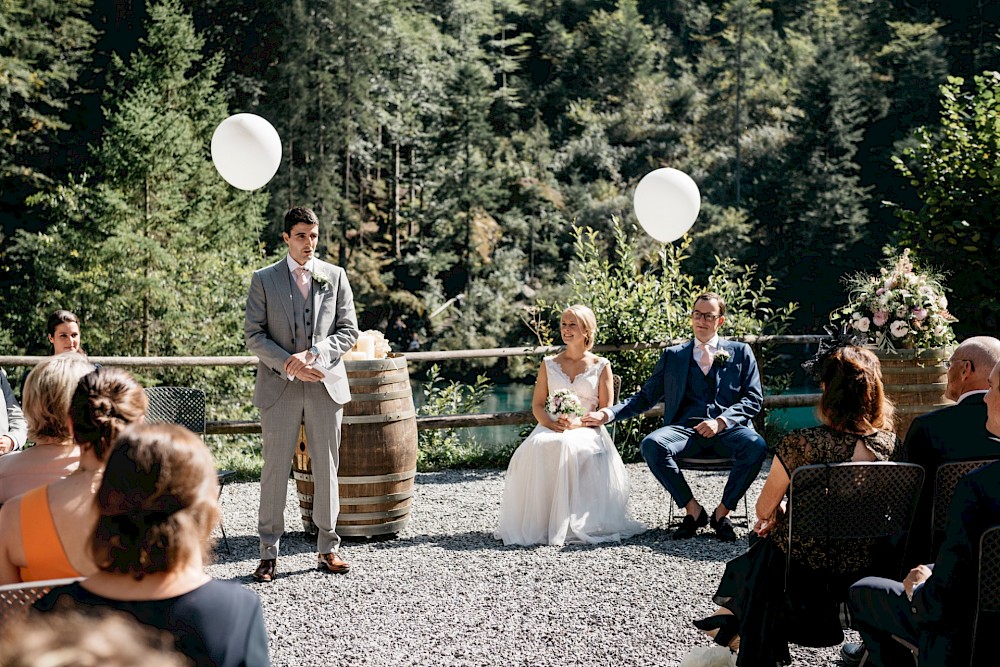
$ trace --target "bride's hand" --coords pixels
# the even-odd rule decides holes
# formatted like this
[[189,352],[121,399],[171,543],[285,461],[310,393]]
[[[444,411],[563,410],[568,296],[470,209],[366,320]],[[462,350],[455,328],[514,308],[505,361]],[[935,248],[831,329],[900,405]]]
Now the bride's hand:
[[566,427],[569,430],[583,427],[582,420],[578,417],[574,417],[572,418],[567,418]]
[[552,431],[560,433],[566,430],[567,426],[564,420],[564,416],[561,415],[555,420],[546,426]]

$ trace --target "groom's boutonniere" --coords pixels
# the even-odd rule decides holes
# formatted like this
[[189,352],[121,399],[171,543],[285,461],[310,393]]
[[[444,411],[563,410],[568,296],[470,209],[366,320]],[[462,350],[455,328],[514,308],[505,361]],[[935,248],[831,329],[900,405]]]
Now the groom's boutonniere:
[[312,278],[313,282],[317,284],[321,289],[326,287],[330,284],[328,279],[320,274],[316,272],[312,272]]
[[714,354],[713,359],[713,363],[720,366],[724,365],[730,360],[731,356],[729,352],[725,350],[719,350]]

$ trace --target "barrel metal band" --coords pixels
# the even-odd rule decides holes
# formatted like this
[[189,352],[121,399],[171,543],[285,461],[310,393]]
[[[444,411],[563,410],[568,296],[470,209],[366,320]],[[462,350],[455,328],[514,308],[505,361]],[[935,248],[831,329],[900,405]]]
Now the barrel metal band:
[[354,537],[362,537],[397,533],[401,530],[408,524],[410,517],[406,516],[398,520],[394,521],[377,524],[363,525],[342,525],[338,523],[336,531],[339,536]]
[[349,376],[349,386],[355,386],[379,385],[400,382],[404,382],[408,383],[409,379],[409,373],[405,372],[387,374],[374,377],[353,377]]
[[404,492],[395,493],[378,496],[354,497],[340,497],[341,506],[369,505],[380,504],[403,501],[412,498],[414,494],[412,490]]
[[342,425],[364,424],[389,423],[415,418],[416,414],[415,410],[410,409],[402,412],[387,413],[379,415],[345,415],[342,419]]
[[408,480],[416,476],[416,468],[407,471],[373,476],[338,476],[338,482],[341,484],[366,484],[382,482],[391,482]]
[[408,506],[404,507],[385,511],[374,512],[346,513],[342,512],[338,514],[338,521],[355,521],[379,519],[388,519],[408,515],[412,509]]
[[408,398],[412,396],[411,388],[407,388],[402,390],[374,393],[352,393],[352,402],[361,401],[373,401],[377,402],[397,399]]
[[293,476],[296,481],[310,482],[314,482],[314,476],[310,473],[305,472],[293,471]]
[[297,495],[300,502],[313,503],[314,496],[310,494],[298,493]]

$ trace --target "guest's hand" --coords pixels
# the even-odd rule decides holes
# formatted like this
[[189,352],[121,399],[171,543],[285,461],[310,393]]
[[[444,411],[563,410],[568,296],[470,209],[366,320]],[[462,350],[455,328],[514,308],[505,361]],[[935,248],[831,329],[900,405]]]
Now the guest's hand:
[[719,421],[715,419],[711,419],[703,421],[694,427],[694,431],[699,435],[705,438],[712,438],[721,430]]
[[606,423],[608,419],[607,413],[603,411],[596,411],[585,414],[581,419],[581,425],[587,427],[595,427],[600,426]]
[[923,583],[930,578],[932,574],[932,570],[925,565],[919,565],[910,571],[902,583],[905,591],[908,598],[912,600],[914,589],[916,586]]
[[773,513],[770,517],[759,517],[756,522],[753,528],[754,532],[760,537],[765,537],[773,531],[776,523],[776,517]]
[[0,455],[6,454],[12,450],[14,446],[14,442],[11,437],[7,435],[2,435],[4,436],[0,436]]

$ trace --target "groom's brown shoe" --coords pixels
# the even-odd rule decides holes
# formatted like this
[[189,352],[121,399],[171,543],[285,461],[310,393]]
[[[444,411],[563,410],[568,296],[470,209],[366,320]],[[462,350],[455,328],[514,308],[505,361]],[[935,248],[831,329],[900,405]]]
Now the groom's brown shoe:
[[350,571],[350,565],[339,557],[338,553],[330,553],[326,554],[318,554],[318,569],[328,572],[338,574],[344,574]]
[[258,582],[272,582],[276,573],[276,559],[262,559],[253,574],[253,579]]

